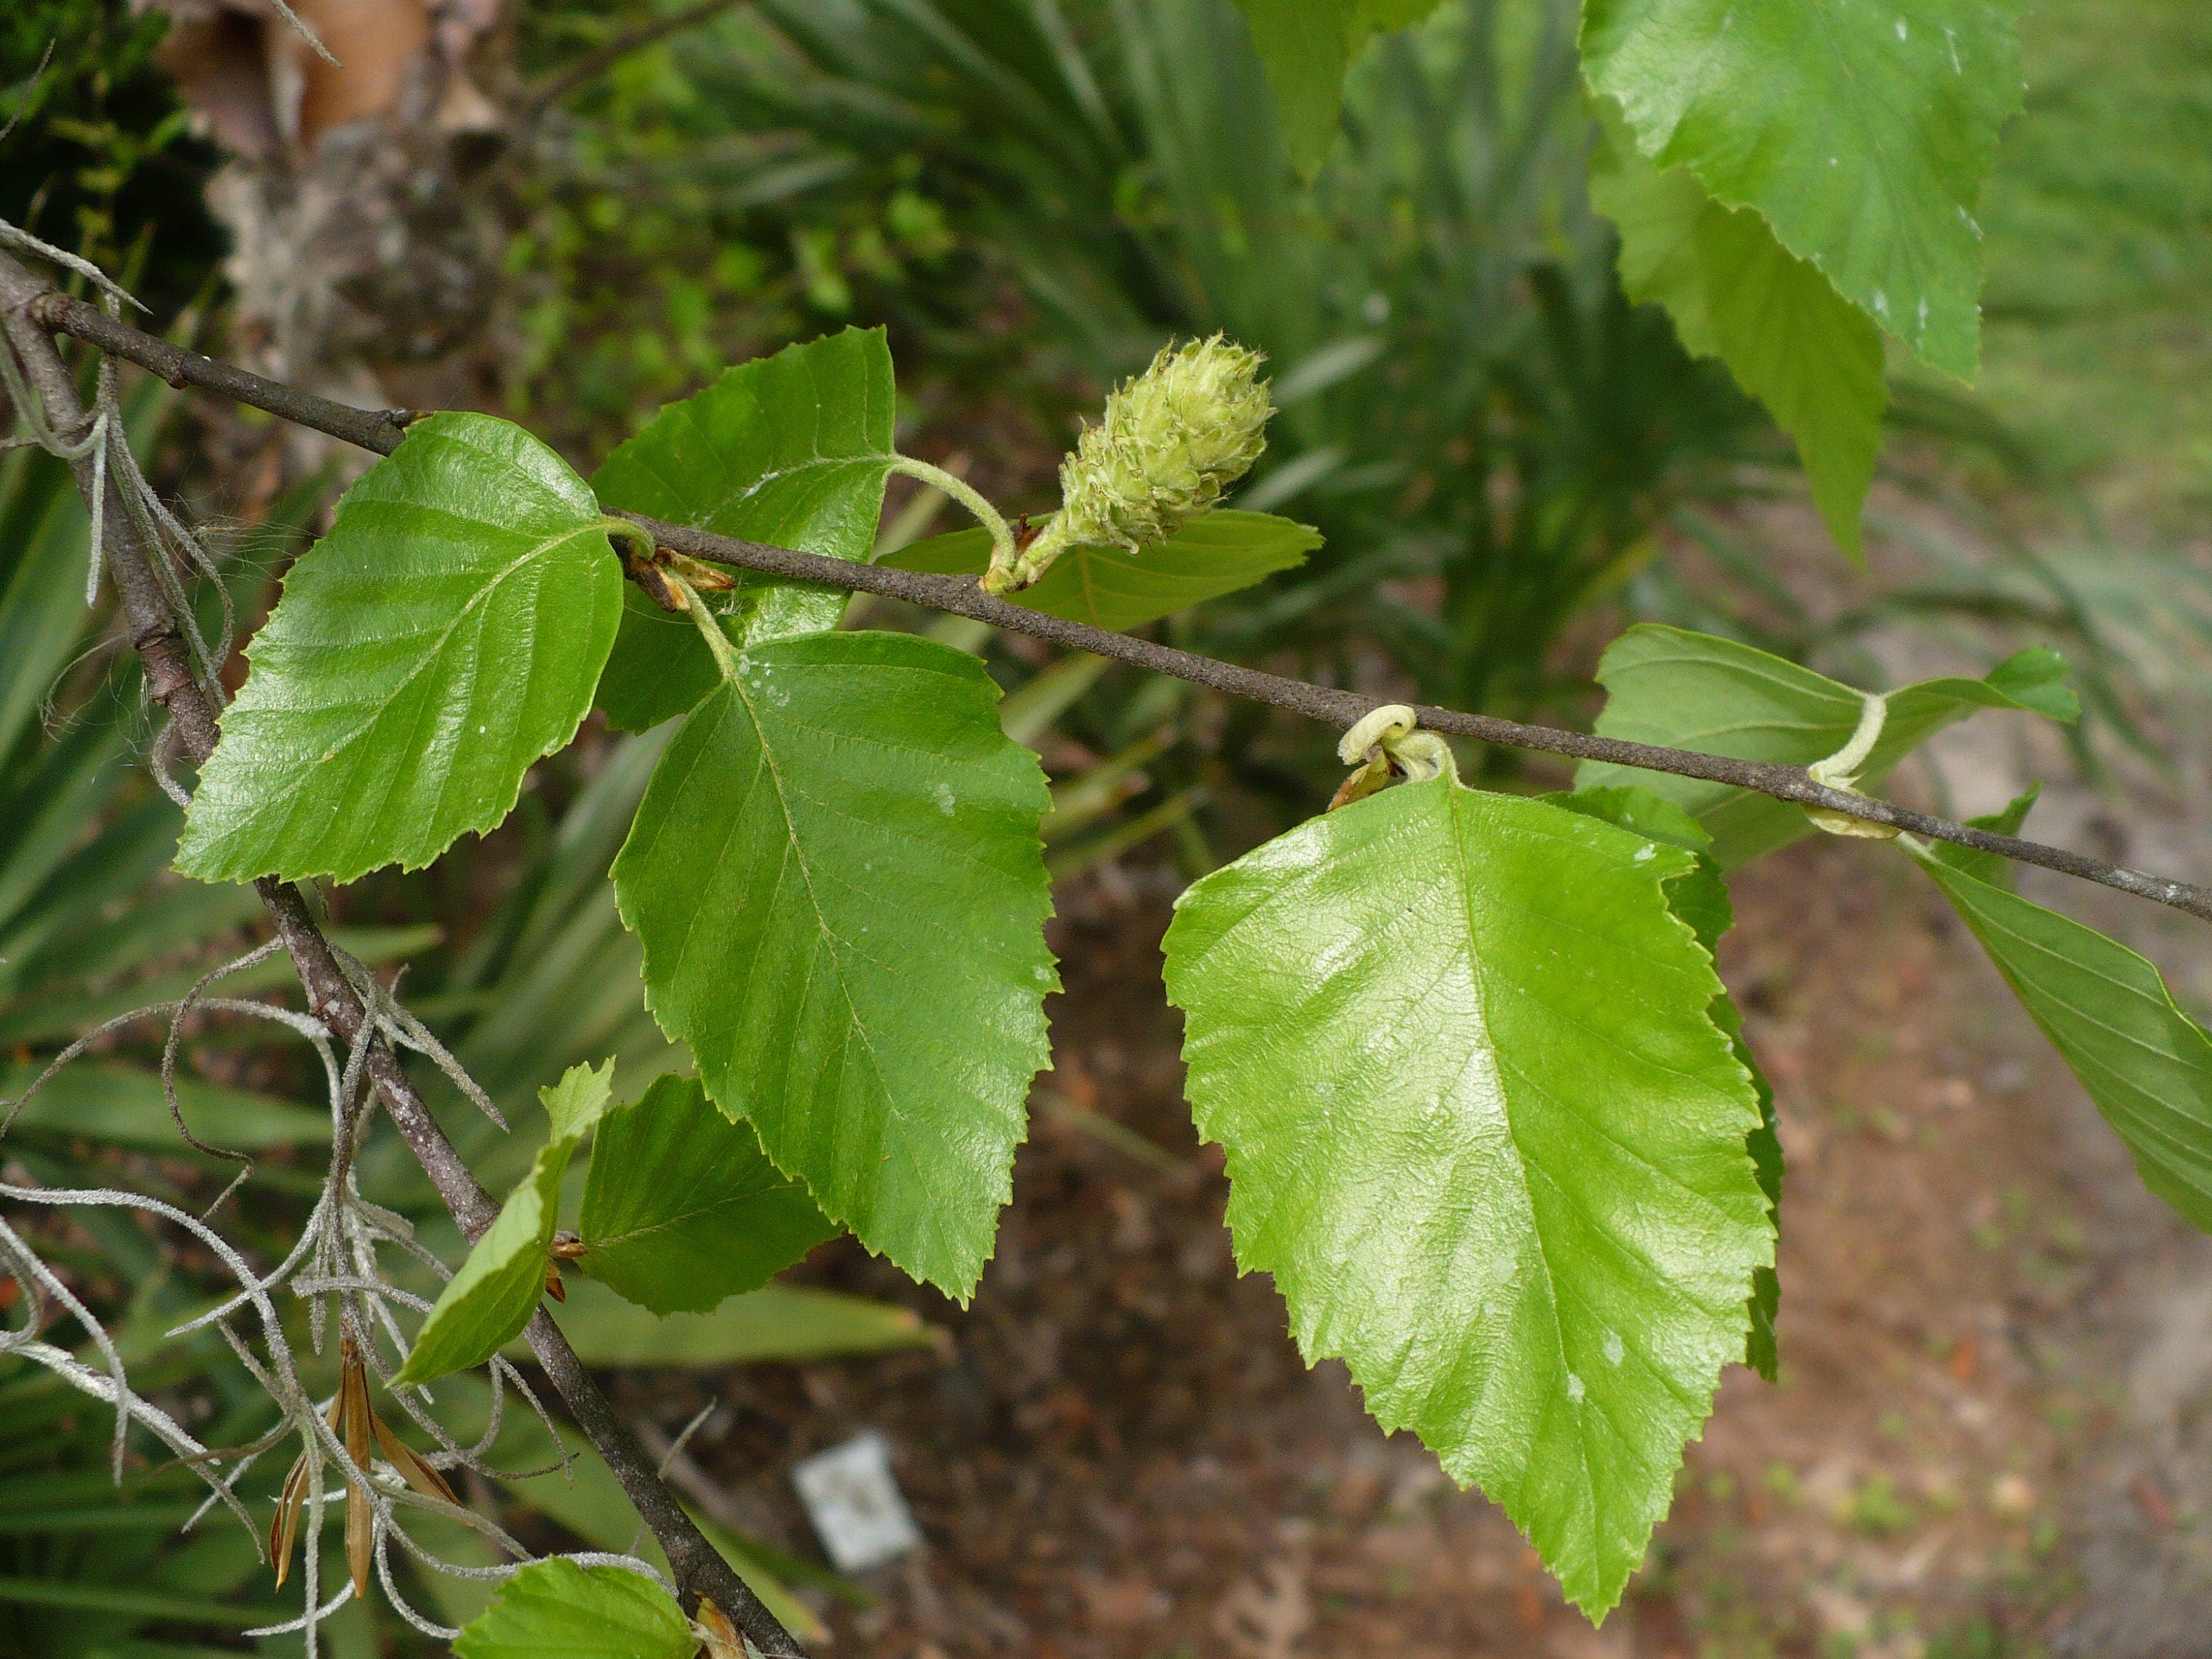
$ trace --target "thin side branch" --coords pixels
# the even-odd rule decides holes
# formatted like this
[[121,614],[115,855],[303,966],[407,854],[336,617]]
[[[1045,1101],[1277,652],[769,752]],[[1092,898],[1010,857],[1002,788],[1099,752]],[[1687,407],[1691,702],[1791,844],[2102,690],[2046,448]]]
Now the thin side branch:
[[[666,1554],[687,1605],[711,1597],[767,1659],[804,1659],[804,1651],[701,1533],[611,1407],[562,1333],[541,1310],[525,1332],[533,1352],[587,1438],[612,1470]],[[367,1068],[392,1118],[465,1236],[473,1242],[495,1218],[499,1209],[449,1141],[391,1049],[296,886],[265,878],[254,884],[307,988],[310,1013],[367,1053]],[[147,545],[112,473],[95,478],[89,453],[71,463],[80,488],[94,501],[106,491],[102,550],[146,673],[146,695],[169,710],[177,747],[196,766],[205,763],[216,744],[218,712],[193,674],[182,629],[155,574],[162,550]],[[84,419],[75,384],[54,346],[44,302],[54,291],[10,255],[0,251],[0,328],[49,418],[71,430]],[[321,430],[330,428],[306,414],[339,408],[177,349],[155,337],[127,330],[132,346],[158,354],[156,370],[177,383],[207,385],[257,405],[270,389],[281,393],[289,407],[270,411]],[[331,434],[358,443],[372,433],[389,440],[364,446],[386,453],[397,445],[405,420],[349,411],[345,428]]]
[[[694,558],[836,588],[865,592],[957,615],[1297,713],[1339,728],[1348,728],[1382,700],[1361,694],[1323,688],[1040,613],[981,592],[974,579],[860,564],[727,537],[629,514],[619,514],[653,536],[659,544]],[[1802,768],[1662,747],[1423,705],[1416,708],[1423,727],[1504,746],[1721,783],[2059,872],[2212,921],[2212,889],[2136,871],[2073,851],[1985,830],[1820,784]],[[151,369],[175,386],[198,386],[386,455],[398,447],[408,411],[368,412],[297,391],[171,345],[52,289],[29,303],[31,320]]]

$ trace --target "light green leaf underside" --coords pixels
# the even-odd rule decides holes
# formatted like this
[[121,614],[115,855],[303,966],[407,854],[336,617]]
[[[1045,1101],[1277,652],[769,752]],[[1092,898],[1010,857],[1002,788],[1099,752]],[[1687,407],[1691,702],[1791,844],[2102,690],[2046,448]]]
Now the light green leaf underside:
[[1458,1480],[1478,1481],[1523,1530],[1574,1601],[1595,1617],[1615,1603],[1669,1499],[1683,1445],[1705,1419],[1721,1368],[1744,1354],[1752,1273],[1772,1262],[1773,1228],[1744,1142],[1759,1119],[1753,1088],[1707,1012],[1721,988],[1709,957],[1670,908],[1662,884],[1696,868],[1690,855],[1540,801],[1475,793],[1443,779],[1399,787],[1305,824],[1194,885],[1179,903],[1165,945],[1170,998],[1185,1011],[1188,1085],[1200,1133],[1228,1151],[1229,1218],[1242,1267],[1273,1273],[1304,1355],[1343,1357],[1385,1428],[1413,1427]]
[[585,1566],[558,1558],[533,1562],[503,1583],[489,1607],[459,1633],[452,1648],[457,1659],[689,1659],[699,1646],[680,1607],[659,1585],[639,1573],[609,1566]]
[[1875,325],[1811,264],[1784,250],[1759,213],[1716,203],[1686,168],[1658,169],[1638,154],[1609,101],[1601,100],[1605,118],[1589,179],[1592,204],[1613,221],[1620,234],[1620,273],[1632,299],[1665,305],[1686,350],[1718,358],[1795,441],[1824,523],[1847,555],[1862,560],[1861,506],[1872,476],[1887,400],[1881,342]]
[[[10,1133],[42,1131],[179,1153],[185,1150],[170,1115],[157,1071],[79,1061],[57,1073],[15,1118]],[[202,1140],[230,1150],[250,1152],[283,1146],[328,1143],[331,1126],[328,1112],[267,1096],[181,1076],[176,1081],[177,1097],[186,1124]],[[15,1102],[46,1067],[39,1062],[0,1065],[0,1101]]]
[[728,1115],[749,1119],[775,1166],[804,1182],[824,1213],[910,1273],[965,1299],[989,1255],[1033,1077],[1048,1056],[1041,1000],[1058,982],[1041,930],[1051,908],[1036,826],[1049,795],[1034,757],[1000,732],[994,686],[975,658],[911,635],[840,632],[756,645],[738,664],[738,677],[692,710],[660,761],[613,872],[623,919],[643,944],[647,1003],[668,1036],[690,1045],[709,1097]]
[[665,1076],[655,1080],[638,1103],[610,1113],[595,1139],[578,1226],[586,1252],[574,1265],[658,1314],[709,1311],[731,1295],[756,1289],[840,1230],[824,1218],[801,1186],[780,1173],[766,1158],[749,1122],[731,1121],[712,1104],[696,1078]]
[[[693,398],[669,405],[610,456],[592,481],[605,506],[737,538],[855,562],[867,559],[876,538],[888,465],[893,458],[894,372],[884,331],[848,330],[732,368]],[[717,683],[714,664],[690,617],[667,613],[629,584],[618,636],[598,692],[598,704],[618,729],[641,731],[691,708]],[[735,571],[738,586],[708,599],[736,645],[837,628],[847,601],[846,593]]]
[[1434,10],[1438,0],[1238,0],[1267,73],[1287,150],[1299,172],[1310,179],[1326,158],[1338,128],[1344,76],[1373,33],[1410,26]]
[[[1314,528],[1273,515],[1219,508],[1188,522],[1169,540],[1132,554],[1117,548],[1076,547],[1060,556],[1037,583],[1009,597],[1012,602],[1042,613],[1113,631],[1127,631],[1263,580],[1279,571],[1296,568],[1323,539]],[[975,527],[916,543],[880,561],[889,567],[941,574],[975,574],[987,568],[991,550],[988,532]]]
[[483,1364],[524,1329],[544,1295],[551,1244],[557,1224],[562,1180],[570,1158],[608,1103],[613,1066],[611,1060],[597,1069],[578,1065],[539,1093],[551,1125],[550,1137],[489,1228],[480,1237],[426,1317],[394,1384],[422,1382]]
[[397,452],[367,472],[342,499],[332,530],[292,567],[279,605],[247,650],[252,667],[189,809],[175,866],[206,881],[325,876],[344,882],[386,864],[425,866],[463,833],[490,830],[511,811],[530,765],[568,742],[586,712],[615,635],[623,584],[590,490],[553,452],[513,424],[477,414],[441,412],[414,423]]
[[[1601,735],[1742,759],[1807,765],[1836,753],[1850,739],[1862,714],[1861,693],[1814,672],[1739,642],[1654,623],[1627,629],[1604,653],[1596,675],[1608,698],[1594,729]],[[2064,660],[2045,647],[2032,647],[2008,659],[1983,680],[1943,677],[1890,692],[1884,732],[1860,775],[1860,788],[1873,793],[1902,758],[1937,731],[1982,708],[2028,710],[2070,723],[2079,706],[2064,684]],[[1713,836],[1712,854],[1726,871],[1812,831],[1796,806],[1724,785],[1592,762],[1577,769],[1577,787],[1632,783],[1652,790],[1688,810]]]
[[[711,1314],[657,1316],[592,1280],[579,1278],[569,1279],[567,1302],[554,1311],[556,1321],[586,1364],[594,1365],[714,1367],[767,1362],[794,1363],[933,1346],[932,1328],[908,1310],[836,1292],[774,1284],[730,1298]],[[516,1343],[509,1347],[514,1357],[526,1358],[527,1349]]]
[[1915,856],[1950,901],[2022,1003],[2128,1147],[2145,1184],[2196,1227],[2212,1231],[2212,1036],[2179,1009],[2155,967],[2136,951],[2087,927],[1924,854]]
[[[1679,848],[1695,854],[1695,867],[1664,884],[1670,905],[1710,955],[1734,923],[1732,897],[1717,864],[1711,856],[1711,836],[1680,807],[1640,785],[1595,787],[1541,797],[1549,803],[1607,822],[1664,845]],[[1743,1035],[1741,1017],[1724,989],[1707,1011],[1717,1026],[1729,1038],[1735,1055],[1751,1078],[1759,1098],[1760,1120],[1745,1142],[1778,1228],[1784,1163],[1772,1091]],[[1778,1276],[1772,1267],[1755,1269],[1749,1304],[1750,1325],[1745,1362],[1769,1382],[1779,1377],[1776,1328],[1779,1303]]]
[[[1932,859],[1978,881],[2009,891],[2016,890],[2017,866],[2000,854],[1969,848],[1954,842],[1936,841],[1929,842],[1928,854]],[[1998,812],[1966,819],[1966,825],[2004,835],[2016,835],[2039,795],[2041,785],[2039,781]]]
[[1789,251],[1820,267],[1842,294],[1936,368],[1970,380],[1978,367],[1981,237],[1974,219],[2002,121],[2020,107],[2021,94],[2014,0],[1587,0],[1581,37],[1585,76],[1592,90],[1618,100],[1642,155],[1662,167],[1686,166],[1726,207],[1756,209]]
[[550,1249],[557,1222],[561,1182],[572,1147],[557,1141],[539,1150],[530,1170],[507,1199],[492,1226],[477,1240],[456,1275],[447,1282],[419,1332],[395,1383],[425,1382],[483,1363],[522,1331],[544,1295]]

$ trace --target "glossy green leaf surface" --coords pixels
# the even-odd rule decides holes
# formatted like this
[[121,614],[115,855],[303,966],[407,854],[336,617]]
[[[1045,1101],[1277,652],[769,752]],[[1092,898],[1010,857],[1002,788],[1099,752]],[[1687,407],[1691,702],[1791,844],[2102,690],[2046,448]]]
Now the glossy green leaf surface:
[[540,1091],[551,1126],[550,1135],[490,1226],[476,1242],[460,1267],[445,1286],[419,1331],[394,1384],[423,1382],[483,1364],[524,1330],[544,1294],[550,1247],[558,1220],[562,1180],[570,1158],[608,1103],[612,1071],[611,1060],[599,1068],[574,1066],[556,1084]]
[[611,1566],[585,1566],[556,1557],[528,1565],[502,1584],[489,1607],[459,1633],[452,1648],[458,1659],[690,1659],[699,1645],[678,1604],[660,1586],[639,1573]]
[[[1601,735],[1743,759],[1807,765],[1836,753],[1850,739],[1863,711],[1859,691],[1779,657],[1734,641],[1656,624],[1641,624],[1620,635],[1601,657],[1597,676],[1608,697],[1595,728]],[[2079,714],[2062,657],[2045,647],[2029,647],[2002,662],[1984,680],[1949,676],[1890,691],[1883,733],[1860,774],[1860,788],[1872,793],[1902,758],[1937,731],[1980,708],[2025,710],[2069,723]],[[1577,788],[1633,783],[1686,808],[1713,836],[1712,855],[1727,870],[1813,831],[1800,808],[1725,785],[1597,763],[1583,763],[1576,775]]]
[[1048,1056],[1041,1000],[1058,982],[1041,930],[1051,908],[1037,827],[1049,793],[1034,756],[1004,737],[996,715],[997,689],[975,657],[912,635],[843,632],[788,638],[751,647],[728,683],[691,711],[660,761],[613,872],[623,917],[643,945],[647,1003],[666,1033],[690,1046],[709,1097],[728,1115],[749,1120],[776,1167],[803,1182],[823,1212],[910,1273],[965,1299],[989,1255],[1033,1077]]
[[[606,459],[592,483],[606,507],[839,559],[866,562],[874,544],[893,445],[894,371],[884,331],[850,329],[732,368],[694,397],[667,406]],[[629,584],[619,634],[598,692],[598,704],[617,728],[639,732],[688,711],[715,686],[715,667],[690,617],[668,613]],[[737,646],[838,627],[848,594],[732,570],[739,586],[708,599]]]
[[1662,167],[1686,166],[1722,204],[1758,210],[1787,250],[1817,266],[1843,295],[1937,369],[1969,380],[1978,368],[1981,232],[1974,220],[2002,121],[2020,107],[2022,94],[2013,0],[1587,0],[1581,37],[1586,80],[1594,91],[1618,100],[1643,155]]
[[1722,989],[1708,954],[1670,907],[1666,885],[1698,868],[1692,855],[1541,801],[1477,793],[1440,779],[1396,787],[1310,822],[1194,884],[1180,901],[1165,945],[1170,998],[1185,1011],[1188,1085],[1200,1133],[1227,1149],[1231,1224],[1241,1267],[1273,1272],[1304,1355],[1343,1358],[1385,1428],[1413,1427],[1459,1480],[1477,1481],[1524,1531],[1576,1603],[1595,1616],[1613,1605],[1667,1505],[1683,1446],[1705,1418],[1721,1369],[1744,1355],[1753,1272],[1772,1263],[1773,1225],[1744,1143],[1760,1119],[1753,1086],[1708,1012]]
[[709,1311],[732,1294],[753,1290],[840,1231],[823,1215],[802,1187],[770,1164],[748,1121],[732,1121],[711,1103],[696,1078],[663,1076],[635,1103],[609,1113],[595,1139],[578,1226],[586,1253],[574,1265],[623,1295],[660,1314]]
[[512,808],[530,765],[568,742],[586,712],[614,638],[623,583],[590,489],[551,450],[511,423],[473,413],[439,413],[414,423],[397,452],[367,472],[343,497],[332,530],[286,574],[283,599],[247,650],[252,666],[188,811],[176,867],[207,881],[325,876],[344,882],[388,863],[414,869],[431,861],[462,833],[492,830]]
[[[1669,902],[1710,954],[1734,923],[1732,898],[1717,861],[1711,855],[1711,836],[1686,811],[1644,787],[1632,785],[1595,787],[1542,797],[1554,805],[1608,822],[1660,843],[1685,849],[1695,855],[1695,867],[1665,884]],[[1724,989],[1707,1011],[1716,1025],[1729,1038],[1735,1055],[1750,1076],[1759,1098],[1760,1121],[1747,1136],[1746,1145],[1778,1230],[1784,1163],[1772,1091],[1742,1033],[1741,1017]],[[1750,1322],[1745,1362],[1769,1382],[1779,1377],[1776,1328],[1779,1308],[1779,1281],[1776,1269],[1770,1265],[1754,1269],[1749,1306]]]
[[1326,158],[1338,128],[1344,75],[1373,33],[1414,24],[1436,9],[1437,0],[1238,0],[1267,73],[1287,149],[1299,172],[1310,179]]
[[2179,1007],[2154,965],[2136,951],[2084,926],[1924,853],[1917,856],[2130,1152],[2144,1183],[2196,1227],[2212,1231],[2212,1036]]
[[[588,1279],[571,1277],[567,1302],[555,1311],[556,1319],[585,1363],[595,1365],[713,1367],[764,1362],[793,1363],[932,1346],[932,1328],[907,1309],[838,1292],[775,1284],[735,1296],[709,1314],[658,1316]],[[511,1349],[520,1358],[527,1352],[519,1343]]]
[[1619,272],[1632,299],[1665,305],[1686,350],[1722,360],[1742,387],[1759,400],[1796,444],[1817,507],[1835,541],[1855,560],[1863,558],[1859,514],[1878,453],[1886,398],[1882,343],[1871,320],[1841,295],[1817,268],[1784,248],[1758,212],[1717,204],[1686,167],[1660,170],[1641,156],[1614,119],[1609,119],[1591,161],[1591,204],[1613,221],[1620,234]]
[[[1218,508],[1188,521],[1170,540],[1130,553],[1120,548],[1075,547],[1060,556],[1036,584],[1006,597],[1025,608],[1112,631],[1127,631],[1257,583],[1278,572],[1295,568],[1323,540],[1313,528],[1273,515]],[[944,574],[979,574],[988,567],[991,547],[988,533],[979,528],[956,532],[912,544],[880,561],[889,567]]]

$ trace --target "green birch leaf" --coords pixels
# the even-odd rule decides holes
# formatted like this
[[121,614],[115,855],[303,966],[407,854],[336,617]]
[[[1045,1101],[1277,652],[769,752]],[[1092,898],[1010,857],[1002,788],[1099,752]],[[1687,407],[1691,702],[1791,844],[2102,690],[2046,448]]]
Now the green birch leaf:
[[1581,35],[1585,77],[1593,91],[1617,99],[1643,155],[1662,167],[1686,166],[1724,207],[1756,210],[1787,250],[1821,270],[1842,294],[1936,368],[1969,380],[1978,368],[1981,234],[1974,218],[2002,122],[2021,106],[2015,0],[1893,0],[1884,5],[1814,0],[1587,0]]
[[1683,1446],[1706,1417],[1721,1368],[1743,1356],[1753,1272],[1772,1263],[1773,1224],[1744,1142],[1760,1116],[1753,1085],[1709,1012],[1722,988],[1707,953],[1670,908],[1665,885],[1696,870],[1693,856],[1538,800],[1476,793],[1443,778],[1397,787],[1305,824],[1194,885],[1179,902],[1165,945],[1169,995],[1186,1013],[1185,1056],[1199,1130],[1227,1149],[1231,1224],[1241,1267],[1273,1272],[1304,1356],[1343,1358],[1383,1427],[1413,1427],[1457,1480],[1479,1482],[1523,1530],[1572,1600],[1595,1617],[1613,1606],[1669,1500]]
[[[606,507],[826,556],[865,562],[876,539],[888,466],[893,458],[894,370],[884,330],[848,330],[732,368],[693,398],[669,405],[609,457],[592,481]],[[598,705],[619,730],[641,731],[686,712],[715,687],[716,669],[690,617],[666,613],[633,585],[627,585],[620,631],[598,692]],[[847,593],[732,570],[738,586],[708,599],[736,646],[839,627]]]
[[637,1572],[610,1566],[586,1566],[554,1557],[531,1564],[502,1583],[489,1607],[456,1637],[452,1650],[457,1659],[690,1659],[699,1645],[680,1607],[658,1583]]
[[588,1065],[572,1066],[556,1084],[539,1090],[541,1103],[548,1114],[550,1141],[567,1143],[572,1151],[605,1115],[611,1103],[613,1063],[611,1059],[595,1068]]
[[[1259,582],[1277,572],[1295,568],[1323,541],[1316,530],[1274,515],[1218,508],[1188,522],[1170,539],[1132,554],[1120,548],[1074,547],[1060,556],[1037,583],[1011,596],[1011,602],[1042,613],[1113,631],[1128,631]],[[940,574],[979,574],[988,567],[991,547],[988,532],[975,527],[917,542],[881,560],[885,566]]]
[[291,568],[279,605],[247,649],[252,672],[222,721],[222,737],[189,809],[175,867],[207,881],[325,876],[344,882],[388,863],[412,869],[429,863],[463,833],[490,830],[511,811],[530,765],[568,743],[586,712],[616,632],[623,582],[590,489],[552,451],[514,425],[483,415],[441,412],[413,423],[397,452],[371,469],[343,495],[331,531]]
[[574,1145],[557,1141],[539,1149],[530,1170],[507,1199],[492,1226],[477,1240],[460,1268],[446,1285],[417,1334],[403,1369],[393,1377],[394,1386],[424,1382],[485,1363],[527,1325],[544,1291],[550,1249],[557,1222],[561,1183]]
[[1859,514],[1874,469],[1887,400],[1882,346],[1876,327],[1812,264],[1784,249],[1758,212],[1720,205],[1686,168],[1657,169],[1637,153],[1610,103],[1604,103],[1601,140],[1593,155],[1589,181],[1592,204],[1613,221],[1620,234],[1619,267],[1624,287],[1632,300],[1664,304],[1687,351],[1723,360],[1740,385],[1761,402],[1796,444],[1818,509],[1835,541],[1856,562],[1864,558]]
[[[1928,856],[1977,880],[2009,891],[2016,889],[2016,866],[2000,854],[1966,848],[1953,842],[1936,841],[1929,843]],[[1966,819],[1968,826],[2008,836],[2017,835],[2029,811],[2040,795],[2039,781],[1996,813]]]
[[1711,835],[1682,807],[1644,786],[1633,784],[1590,787],[1549,793],[1540,798],[1552,805],[1616,825],[1649,840],[1692,853],[1694,866],[1667,883],[1670,904],[1692,930],[1709,954],[1716,951],[1718,940],[1733,925],[1732,899],[1716,861],[1711,857]]
[[598,1068],[573,1066],[558,1083],[539,1091],[551,1125],[550,1138],[438,1298],[420,1329],[394,1385],[424,1382],[485,1363],[526,1328],[544,1293],[550,1248],[557,1225],[562,1181],[569,1159],[608,1102],[613,1067],[611,1060]]
[[2157,969],[2141,955],[2102,934],[1907,845],[1984,948],[1995,965],[2127,1146],[2147,1187],[2199,1229],[2212,1232],[2212,1036],[2179,1007]]
[[800,1187],[771,1165],[748,1122],[732,1122],[713,1106],[696,1078],[665,1076],[655,1080],[638,1103],[611,1113],[596,1137],[578,1227],[586,1252],[574,1265],[629,1299],[659,1313],[710,1311],[731,1295],[756,1289],[837,1232]]
[[[1601,735],[1748,760],[1807,765],[1836,753],[1850,739],[1862,714],[1862,693],[1819,673],[1741,642],[1656,624],[1638,624],[1617,638],[1602,656],[1596,676],[1609,695],[1595,728]],[[2071,723],[2079,706],[2066,685],[2064,659],[2046,647],[2029,647],[2001,664],[1984,680],[1950,676],[1890,691],[1883,733],[1860,775],[1860,788],[1873,793],[1904,757],[1939,730],[1982,708],[2028,711]],[[1683,806],[1712,835],[1712,856],[1728,871],[1813,831],[1796,806],[1725,785],[1589,761],[1577,769],[1577,788],[1634,783]]]
[[689,714],[659,762],[613,872],[622,915],[643,944],[647,1002],[665,1033],[690,1047],[709,1097],[731,1117],[749,1120],[776,1167],[803,1182],[823,1212],[908,1273],[965,1301],[988,1259],[1024,1120],[1029,1082],[1048,1057],[1041,1000],[1058,982],[1040,930],[1051,908],[1037,827],[1049,794],[1034,755],[1005,738],[996,715],[997,689],[975,657],[909,635],[836,632],[754,645],[728,682]]
[[1310,180],[1326,158],[1339,126],[1343,77],[1373,33],[1411,26],[1434,10],[1438,0],[1237,0],[1267,76],[1286,148],[1300,174]]
[[[1695,867],[1665,884],[1670,905],[1710,954],[1734,923],[1732,900],[1718,865],[1709,854],[1712,837],[1688,812],[1646,787],[1633,785],[1596,787],[1541,797],[1554,805],[1604,820],[1660,843],[1681,848],[1696,855]],[[1747,1146],[1777,1228],[1784,1165],[1772,1091],[1742,1034],[1741,1018],[1725,990],[1708,1009],[1714,1024],[1729,1038],[1736,1057],[1751,1077],[1759,1097],[1760,1121],[1747,1137]],[[1779,1298],[1778,1277],[1773,1267],[1760,1267],[1753,1272],[1746,1363],[1770,1383],[1779,1377],[1776,1330]]]

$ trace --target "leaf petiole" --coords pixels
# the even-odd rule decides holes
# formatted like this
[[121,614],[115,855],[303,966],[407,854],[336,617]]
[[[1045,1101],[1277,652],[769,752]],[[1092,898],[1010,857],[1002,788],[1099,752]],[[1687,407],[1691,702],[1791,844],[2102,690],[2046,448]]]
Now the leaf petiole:
[[[1814,782],[1855,796],[1862,793],[1856,788],[1857,773],[1871,755],[1884,729],[1888,705],[1887,695],[1862,692],[1862,712],[1853,735],[1842,750],[1808,767],[1808,774]],[[1823,808],[1808,806],[1802,809],[1807,818],[1823,831],[1841,836],[1872,839],[1894,839],[1899,834],[1898,829]]]
[[659,562],[658,546],[652,534],[640,526],[619,517],[604,515],[599,526],[611,539],[626,540],[638,562],[654,565],[659,578],[683,601],[683,606],[698,627],[723,680],[736,679],[735,662],[727,637],[696,589],[678,569]]
[[663,577],[684,600],[687,611],[699,629],[724,682],[734,682],[737,677],[736,663],[728,640],[714,614],[708,609],[701,595],[684,576],[671,568],[662,571]]
[[983,580],[988,591],[992,591],[991,577],[1014,567],[1019,552],[1012,529],[989,501],[962,478],[933,465],[899,455],[890,461],[890,471],[915,478],[939,489],[963,504],[992,537],[993,551],[989,568]]
[[611,539],[628,543],[635,559],[648,563],[654,562],[658,550],[658,546],[652,534],[639,525],[620,517],[603,514],[598,526]]

